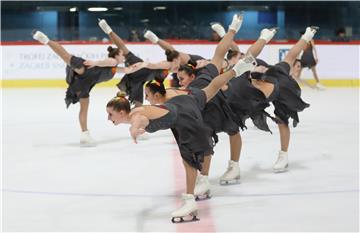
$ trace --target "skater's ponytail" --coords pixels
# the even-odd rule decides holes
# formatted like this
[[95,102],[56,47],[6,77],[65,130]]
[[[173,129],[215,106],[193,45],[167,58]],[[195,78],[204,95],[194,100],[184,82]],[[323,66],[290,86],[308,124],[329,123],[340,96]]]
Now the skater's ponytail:
[[145,87],[148,88],[149,88],[150,92],[153,94],[159,93],[160,95],[165,96],[166,92],[163,82],[163,80],[156,78],[154,79],[156,80],[152,80],[146,83]]
[[107,50],[108,52],[108,57],[115,58],[116,55],[119,55],[120,49],[118,48],[113,48],[112,46],[108,46]]
[[127,113],[130,113],[130,105],[129,101],[125,98],[125,94],[122,92],[118,92],[116,96],[116,97],[113,98],[108,102],[106,107],[108,108],[109,107],[113,108],[115,111],[119,112],[123,110]]

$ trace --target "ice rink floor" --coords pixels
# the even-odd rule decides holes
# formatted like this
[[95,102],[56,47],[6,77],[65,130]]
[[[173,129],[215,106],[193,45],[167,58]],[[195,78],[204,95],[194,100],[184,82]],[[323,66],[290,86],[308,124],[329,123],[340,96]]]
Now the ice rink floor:
[[93,137],[98,141],[98,146],[93,148],[80,148],[78,143],[80,132],[77,119],[79,105],[72,105],[67,111],[63,102],[65,89],[2,89],[2,231],[72,231],[76,232],[87,231],[137,231],[197,232],[284,231],[359,231],[359,88],[329,89],[325,91],[303,89],[303,99],[312,105],[300,114],[300,122],[297,128],[291,128],[292,133],[289,152],[289,172],[274,174],[271,169],[279,149],[279,135],[275,124],[269,123],[274,135],[257,130],[248,121],[249,129],[242,132],[243,146],[240,162],[241,170],[241,181],[238,185],[220,186],[217,180],[226,169],[229,156],[228,137],[220,133],[220,141],[215,149],[210,175],[213,197],[209,200],[198,202],[200,222],[173,225],[170,220],[170,213],[180,205],[180,194],[185,190],[185,179],[182,162],[170,131],[162,131],[149,135],[149,139],[134,145],[128,133],[128,126],[124,125],[115,127],[107,118],[105,107],[108,100],[115,95],[116,90],[109,88],[96,88],[91,94],[89,118],[89,128]]

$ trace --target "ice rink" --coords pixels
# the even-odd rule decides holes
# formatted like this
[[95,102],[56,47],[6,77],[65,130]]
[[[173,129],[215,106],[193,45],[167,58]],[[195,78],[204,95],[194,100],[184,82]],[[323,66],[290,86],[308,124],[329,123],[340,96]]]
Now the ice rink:
[[297,128],[291,128],[292,132],[289,153],[289,172],[276,174],[271,171],[279,149],[279,134],[275,124],[269,123],[274,135],[257,130],[248,122],[248,130],[242,132],[243,146],[240,162],[241,172],[241,181],[238,185],[220,186],[217,180],[226,169],[229,156],[229,143],[226,134],[220,134],[220,141],[215,149],[210,174],[213,198],[198,203],[200,222],[176,224],[170,222],[170,213],[180,205],[180,195],[185,189],[185,176],[180,156],[170,130],[149,134],[149,139],[135,144],[131,141],[127,125],[115,126],[107,119],[105,107],[108,100],[115,95],[116,88],[95,88],[91,94],[88,126],[92,135],[98,142],[98,146],[93,148],[79,148],[78,105],[72,105],[66,110],[64,100],[65,89],[2,89],[2,210],[3,231],[77,231],[137,231],[197,232],[284,231],[359,231],[359,88],[335,88],[322,91],[303,89],[303,99],[312,105],[300,114],[300,122]]

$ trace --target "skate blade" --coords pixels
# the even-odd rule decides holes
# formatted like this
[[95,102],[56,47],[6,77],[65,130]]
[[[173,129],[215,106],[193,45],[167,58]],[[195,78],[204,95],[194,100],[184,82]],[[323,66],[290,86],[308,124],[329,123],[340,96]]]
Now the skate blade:
[[288,165],[286,165],[285,168],[277,169],[273,169],[273,172],[276,173],[283,173],[288,171]]
[[230,185],[236,185],[240,183],[240,178],[233,180],[228,180],[230,181],[226,180],[220,180],[220,185],[225,185],[223,186]]
[[34,36],[38,30],[34,29],[31,31],[31,36]]
[[277,169],[275,170],[276,169],[272,170],[275,172],[273,173],[284,173],[288,171],[287,169]]
[[326,89],[327,88],[319,87],[315,87],[314,89],[318,90],[319,91],[325,91]]
[[150,139],[149,136],[150,135],[143,135],[145,134],[138,136],[137,139],[139,141],[146,141]]
[[310,26],[312,29],[317,31],[321,28],[320,27],[316,26]]
[[200,195],[196,195],[195,197],[195,201],[202,201],[207,200],[211,198],[210,192],[209,191],[204,194]]
[[190,214],[190,215],[185,217],[190,217],[192,218],[188,219],[186,218],[184,217],[186,216],[182,217],[174,217],[171,219],[172,223],[185,223],[198,221],[201,219],[197,218],[197,216],[196,215],[192,215]]
[[91,147],[96,147],[96,144],[94,143],[80,143],[80,147],[84,148]]
[[269,28],[269,30],[273,30],[277,31],[281,28],[277,27],[271,27],[273,28]]

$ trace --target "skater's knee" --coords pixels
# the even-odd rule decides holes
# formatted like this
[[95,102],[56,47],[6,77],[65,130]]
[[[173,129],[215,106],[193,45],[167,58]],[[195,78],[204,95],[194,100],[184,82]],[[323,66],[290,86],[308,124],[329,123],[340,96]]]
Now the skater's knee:
[[288,124],[284,123],[279,123],[277,124],[280,130],[283,129],[289,129],[289,128]]
[[77,74],[81,75],[85,73],[85,68],[83,67],[79,69],[75,68],[74,70]]

